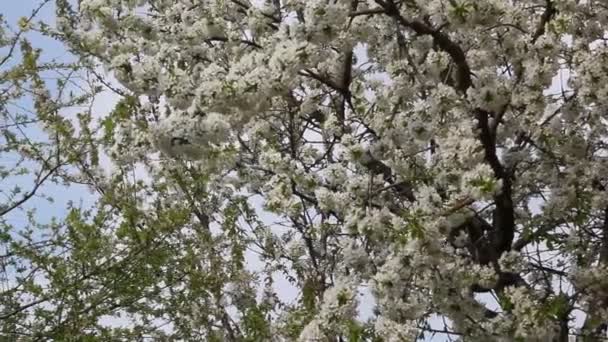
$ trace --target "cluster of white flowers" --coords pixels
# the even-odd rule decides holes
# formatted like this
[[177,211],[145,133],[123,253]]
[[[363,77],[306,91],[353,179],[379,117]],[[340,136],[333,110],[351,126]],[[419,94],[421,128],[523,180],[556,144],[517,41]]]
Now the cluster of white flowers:
[[362,245],[354,241],[350,241],[345,239],[342,243],[345,245],[342,250],[344,262],[343,266],[352,269],[359,274],[361,274],[364,278],[367,277],[369,271],[371,270],[369,266],[369,261],[370,257],[368,253]]
[[348,17],[350,2],[342,0],[328,2],[321,0],[311,0],[306,3],[304,13],[306,34],[308,39],[312,42],[317,43],[322,43],[330,41],[336,38],[342,29],[341,25],[346,25],[348,21]]
[[299,341],[305,342],[309,342],[322,340],[331,334],[348,333],[348,323],[355,319],[357,315],[358,295],[356,285],[349,279],[337,279],[336,284],[325,291],[320,309],[320,315],[313,319],[303,330],[299,337]]
[[522,255],[518,252],[514,251],[510,251],[504,253],[498,261],[502,271],[505,272],[510,272],[517,273],[522,271],[522,269],[525,265]]
[[215,144],[220,144],[228,139],[230,132],[229,125],[222,115],[217,113],[211,113],[205,114],[203,118],[199,118],[179,113],[175,113],[169,117],[161,120],[159,123],[150,128],[150,139],[159,150],[168,156],[173,157],[183,157],[194,160],[203,158],[209,146]]
[[541,311],[541,307],[536,304],[538,296],[525,288],[519,287],[510,287],[506,289],[505,293],[509,301],[513,306],[513,314],[515,318],[514,322],[515,328],[515,336],[528,340],[550,340],[554,338],[559,330],[555,323],[548,320],[544,317]]
[[461,187],[466,196],[481,200],[490,198],[501,190],[501,180],[495,178],[495,174],[489,165],[485,164],[479,164],[473,169],[462,174],[462,183]]
[[345,210],[345,203],[349,203],[349,194],[345,192],[333,192],[326,188],[322,187],[315,190],[315,196],[318,202],[319,209],[325,212],[332,212],[340,213]]
[[389,342],[393,342],[413,340],[418,337],[419,331],[413,323],[407,324],[402,323],[404,322],[397,322],[386,318],[381,316],[376,319],[375,325],[376,333],[386,341]]
[[572,80],[572,87],[577,90],[578,94],[583,98],[595,102],[608,96],[608,86],[606,86],[607,72],[606,67],[606,63],[608,60],[608,49],[604,47],[599,47],[590,54],[588,53],[582,53],[574,57],[579,60],[578,68],[574,71],[577,73],[577,77]]
[[482,108],[491,112],[499,112],[504,110],[504,106],[508,104],[510,99],[510,90],[513,86],[512,83],[513,81],[506,77],[498,76],[495,70],[495,66],[490,66],[480,70],[478,76],[475,80],[476,84],[475,88],[470,88],[467,94],[467,98],[473,108]]
[[578,268],[575,270],[573,280],[576,286],[585,292],[592,293],[596,295],[605,296],[608,294],[607,289],[607,285],[608,285],[606,276],[608,273],[608,266],[596,266],[598,267]]

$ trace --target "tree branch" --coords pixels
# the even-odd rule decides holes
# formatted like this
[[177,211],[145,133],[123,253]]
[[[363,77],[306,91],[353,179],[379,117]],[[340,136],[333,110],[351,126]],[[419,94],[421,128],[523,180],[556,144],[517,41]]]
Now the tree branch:
[[549,22],[557,13],[557,11],[553,4],[552,0],[546,0],[545,10],[542,15],[539,23],[536,30],[533,35],[531,42],[534,43],[544,34],[546,30],[546,26]]

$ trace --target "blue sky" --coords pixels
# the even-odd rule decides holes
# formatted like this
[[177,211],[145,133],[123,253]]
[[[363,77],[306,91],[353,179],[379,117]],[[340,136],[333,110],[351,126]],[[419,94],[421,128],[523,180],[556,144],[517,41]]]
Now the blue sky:
[[[26,17],[30,16],[33,10],[39,6],[41,0],[0,0],[0,12],[11,26],[15,26],[20,17]],[[30,32],[27,36],[31,39],[35,46],[42,48],[51,56],[55,58],[65,56],[66,59],[70,56],[62,45],[62,44],[45,37],[39,34]],[[37,17],[41,20],[48,22],[54,23],[55,11],[54,1],[50,1],[40,10]]]
[[[52,195],[54,202],[50,202],[40,196],[33,197],[24,205],[22,209],[36,208],[36,218],[43,223],[49,222],[52,217],[62,218],[67,212],[67,203],[71,201],[78,207],[80,202],[85,206],[92,204],[94,197],[84,186],[73,186],[67,187],[47,182],[36,194],[43,195]],[[25,36],[34,47],[43,49],[41,60],[45,61],[54,60],[67,62],[74,59],[61,43],[34,32],[28,32]],[[15,27],[20,17],[29,17],[34,9],[40,4],[40,0],[0,0],[0,12],[11,27]],[[14,177],[0,182],[0,187],[5,190],[18,184],[25,192],[31,189],[32,175]],[[54,25],[55,10],[54,1],[50,1],[38,12],[37,19]],[[26,210],[13,210],[6,218],[8,222],[18,227],[26,224]],[[16,113],[23,112],[33,108],[30,98],[27,97],[8,105],[10,111]],[[45,134],[35,125],[30,125],[23,130],[33,140],[40,140],[45,139]],[[11,158],[5,154],[0,157],[0,165],[10,167]],[[52,90],[54,84],[53,75],[49,75],[48,83]],[[17,61],[19,57],[19,52],[17,48],[14,60]],[[7,51],[0,49],[0,57]],[[0,203],[6,198],[2,197]],[[14,65],[14,61],[8,65]],[[6,65],[1,68],[6,69]]]

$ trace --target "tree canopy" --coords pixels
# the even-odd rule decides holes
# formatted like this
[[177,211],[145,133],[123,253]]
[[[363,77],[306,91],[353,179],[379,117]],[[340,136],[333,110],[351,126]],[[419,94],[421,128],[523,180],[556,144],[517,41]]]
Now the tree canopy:
[[[35,106],[35,118],[4,114],[2,159],[15,155],[36,165],[33,190],[16,191],[0,209],[0,218],[27,201],[46,179],[92,190],[93,206],[69,206],[67,214],[45,223],[32,220],[20,227],[1,220],[6,254],[1,256],[7,286],[0,294],[0,333],[25,340],[294,341],[409,341],[422,340],[501,341],[606,341],[608,324],[608,156],[607,136],[608,82],[607,6],[600,0],[424,0],[78,0],[56,0],[57,25],[31,24],[31,17],[18,22],[21,30],[36,30],[62,43],[78,59],[70,64],[38,62],[38,51],[19,35],[0,31],[1,57],[21,46],[20,62],[0,73],[0,108],[27,89]],[[62,93],[68,75],[49,91],[41,77],[46,71],[67,69],[82,75],[76,95]],[[104,88],[120,99],[109,115],[98,115],[90,105]],[[36,120],[45,142],[34,143],[24,137],[20,121]],[[21,173],[19,165],[2,171],[3,179]],[[74,116],[65,113],[74,106],[85,106]]]

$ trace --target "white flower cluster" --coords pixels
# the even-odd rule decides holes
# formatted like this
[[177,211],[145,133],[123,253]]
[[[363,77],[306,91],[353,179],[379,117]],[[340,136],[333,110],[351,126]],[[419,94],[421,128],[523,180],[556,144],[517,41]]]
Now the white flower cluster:
[[501,190],[501,180],[495,178],[495,174],[488,164],[478,164],[475,168],[463,174],[461,187],[465,195],[469,197],[481,200],[490,198]]
[[166,155],[172,157],[182,157],[194,160],[204,158],[206,149],[211,145],[220,144],[228,139],[230,132],[230,127],[228,123],[221,114],[215,113],[206,113],[202,119],[197,117],[187,116],[183,114],[176,113],[168,118],[161,119],[158,124],[150,127],[150,139],[159,150]]
[[515,330],[515,336],[528,340],[550,340],[555,337],[559,330],[555,323],[544,318],[541,312],[541,308],[536,304],[538,296],[525,288],[519,287],[511,287],[506,289],[506,295],[510,303],[514,306],[513,310]]
[[397,322],[386,318],[382,316],[377,318],[374,327],[378,336],[382,337],[385,341],[390,342],[395,342],[413,340],[417,338],[419,334],[419,331],[413,323],[409,324],[401,322]]
[[348,323],[357,317],[358,295],[356,285],[350,280],[346,280],[338,279],[334,285],[325,291],[320,309],[320,315],[307,324],[300,335],[298,340],[304,342],[318,341],[334,334],[344,333],[348,333]]

